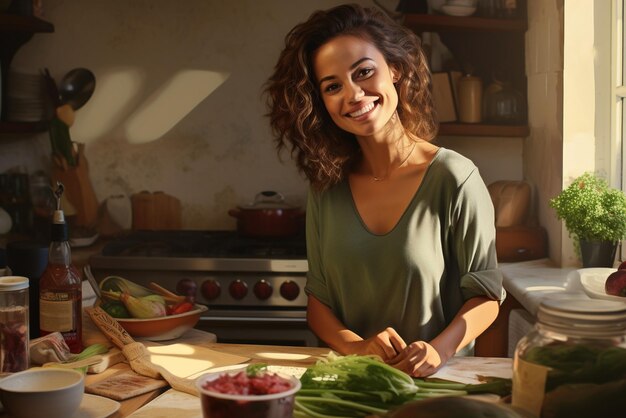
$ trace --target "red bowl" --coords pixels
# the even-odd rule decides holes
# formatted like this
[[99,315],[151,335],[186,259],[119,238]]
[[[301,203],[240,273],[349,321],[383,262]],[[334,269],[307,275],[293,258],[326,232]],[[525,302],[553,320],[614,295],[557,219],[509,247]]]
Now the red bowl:
[[153,341],[161,341],[174,339],[179,337],[187,331],[195,326],[199,320],[202,313],[209,309],[204,305],[195,304],[195,309],[181,314],[163,316],[163,317],[143,319],[131,318],[115,318],[120,325],[133,337],[145,339]]

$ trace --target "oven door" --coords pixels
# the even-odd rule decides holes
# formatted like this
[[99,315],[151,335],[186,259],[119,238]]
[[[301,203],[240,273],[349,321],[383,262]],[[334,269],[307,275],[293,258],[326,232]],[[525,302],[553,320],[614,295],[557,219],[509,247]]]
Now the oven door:
[[255,311],[241,312],[216,311],[212,309],[200,318],[196,328],[213,333],[217,336],[217,342],[222,343],[251,344],[319,347],[324,345],[308,327],[304,312],[290,311],[280,312],[279,315]]

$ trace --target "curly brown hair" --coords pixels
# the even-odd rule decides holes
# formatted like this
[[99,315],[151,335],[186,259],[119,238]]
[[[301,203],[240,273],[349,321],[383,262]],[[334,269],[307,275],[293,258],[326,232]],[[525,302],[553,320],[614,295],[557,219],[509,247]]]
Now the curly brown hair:
[[411,136],[430,141],[435,137],[438,127],[431,92],[431,76],[419,39],[413,32],[397,23],[379,10],[352,4],[346,4],[329,9],[316,11],[306,21],[295,26],[285,37],[285,46],[265,87],[271,127],[276,137],[276,147],[279,154],[285,149],[289,148],[299,170],[307,177],[313,188],[323,190],[341,181],[361,157],[361,151],[354,135],[337,127],[330,117],[322,100],[313,69],[313,54],[321,46],[339,35],[351,35],[360,37],[374,44],[384,57],[387,63],[399,70],[400,80],[395,84],[399,99],[397,112],[404,128]]

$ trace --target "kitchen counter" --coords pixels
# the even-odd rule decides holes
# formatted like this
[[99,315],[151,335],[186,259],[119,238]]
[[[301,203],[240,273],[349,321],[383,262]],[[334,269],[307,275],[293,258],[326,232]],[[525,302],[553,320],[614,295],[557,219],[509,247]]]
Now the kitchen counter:
[[[202,342],[201,334],[209,334],[198,330],[193,330],[184,336],[192,338],[183,338],[166,342],[171,344],[189,341],[189,344],[207,348],[215,352],[230,355],[236,355],[248,359],[245,363],[265,363],[282,367],[307,367],[330,352],[329,348],[309,347],[295,347],[275,346],[228,344],[214,343],[211,337]],[[164,417],[171,418],[190,418],[185,414],[173,414],[170,409],[174,410],[188,408],[190,401],[200,413],[199,398],[165,387],[120,402],[120,409],[109,418],[120,418],[128,416],[145,405],[149,405],[156,398],[165,393],[170,393],[156,405],[158,406],[164,402],[169,405],[167,411],[161,410],[156,414],[150,413],[150,418]],[[111,367],[101,374],[88,375],[86,379],[86,385],[92,384],[119,373],[128,372],[129,366],[125,363],[121,363]],[[177,402],[168,401],[172,396],[176,399],[186,399],[184,405],[179,406]],[[211,369],[197,371],[190,376],[193,378],[197,377]]]
[[503,274],[503,280],[504,286],[510,296],[514,297],[531,315],[535,316],[541,302],[546,296],[557,293],[570,292],[585,294],[577,281],[575,280],[578,276],[570,274],[578,269],[574,268],[562,268],[555,266],[548,258],[516,263],[501,263],[500,268]]
[[[330,349],[319,347],[296,347],[265,345],[229,344],[214,342],[214,335],[193,329],[179,339],[167,343],[171,344],[184,342],[211,350],[213,355],[238,356],[246,361],[197,371],[188,377],[195,378],[209,371],[241,367],[249,363],[266,363],[276,370],[299,376],[305,369],[330,353]],[[121,408],[109,417],[114,418],[130,417],[135,418],[202,418],[199,398],[173,389],[163,388],[121,402]],[[470,383],[478,382],[477,375],[512,377],[512,359],[492,358],[466,357],[452,359],[434,376],[461,382]],[[86,384],[90,384],[106,378],[114,374],[129,370],[128,364],[123,363],[115,365],[98,375],[87,375]]]
[[576,268],[560,268],[547,258],[514,263],[500,263],[499,267],[503,274],[503,285],[507,292],[507,296],[500,308],[500,312],[495,322],[477,340],[475,349],[478,356],[512,357],[518,340],[532,329],[540,303],[547,296],[558,293],[572,292],[586,296],[575,273]]
[[501,309],[503,318],[498,318],[505,322],[506,334],[499,339],[506,347],[500,349],[505,351],[505,355],[512,357],[517,342],[533,328],[538,310],[541,303],[548,296],[566,293],[588,297],[580,282],[580,278],[576,271],[580,268],[563,268],[556,266],[549,258],[535,260],[515,263],[501,263],[500,268],[503,274],[503,282],[508,295]]

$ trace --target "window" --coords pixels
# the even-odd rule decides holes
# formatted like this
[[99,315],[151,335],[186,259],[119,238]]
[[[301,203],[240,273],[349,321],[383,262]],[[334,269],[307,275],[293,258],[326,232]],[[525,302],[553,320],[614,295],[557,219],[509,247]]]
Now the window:
[[[613,173],[616,173],[614,183],[626,193],[626,170],[623,162],[626,157],[626,131],[625,133],[626,125],[626,106],[624,106],[624,100],[626,97],[626,86],[624,85],[626,66],[624,61],[626,58],[624,51],[626,31],[624,29],[624,6],[626,0],[614,0],[612,5],[611,50],[611,80],[614,87],[614,92],[611,96],[613,99],[611,107],[611,123],[612,127],[611,134],[614,146],[613,158],[614,166]],[[619,260],[626,260],[626,249],[621,242],[619,253]]]

